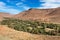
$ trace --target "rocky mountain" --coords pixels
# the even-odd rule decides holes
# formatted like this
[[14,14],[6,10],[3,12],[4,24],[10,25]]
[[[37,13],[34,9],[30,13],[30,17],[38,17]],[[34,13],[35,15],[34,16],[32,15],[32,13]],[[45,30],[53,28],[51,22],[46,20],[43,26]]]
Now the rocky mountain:
[[24,20],[35,20],[39,21],[48,22],[60,23],[60,8],[56,8],[46,9],[32,9],[31,7],[31,9],[24,11],[18,14],[14,15],[15,18],[18,18]]

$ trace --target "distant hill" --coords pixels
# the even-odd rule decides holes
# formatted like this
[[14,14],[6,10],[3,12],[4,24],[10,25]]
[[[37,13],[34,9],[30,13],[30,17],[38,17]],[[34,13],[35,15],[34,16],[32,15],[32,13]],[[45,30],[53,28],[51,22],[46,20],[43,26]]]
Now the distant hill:
[[12,15],[8,13],[0,12],[0,20],[1,20],[5,17],[12,17]]
[[24,11],[20,13],[15,15],[14,17],[17,18],[24,20],[35,20],[39,21],[48,22],[60,23],[60,8],[56,8],[46,9],[31,9],[33,8],[30,9],[26,11]]

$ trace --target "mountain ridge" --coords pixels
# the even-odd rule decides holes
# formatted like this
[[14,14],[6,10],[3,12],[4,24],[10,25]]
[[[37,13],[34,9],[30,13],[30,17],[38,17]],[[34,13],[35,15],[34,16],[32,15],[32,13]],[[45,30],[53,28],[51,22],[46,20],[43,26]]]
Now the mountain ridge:
[[12,17],[10,18],[15,18],[23,20],[33,20],[34,21],[35,20],[41,22],[39,21],[46,22],[59,23],[60,23],[60,6],[59,8],[55,8],[47,9],[38,9],[32,8],[28,10],[22,12],[14,15],[12,15],[8,13],[0,12],[0,19],[3,19],[3,17],[10,17],[8,18]]
[[[60,17],[60,7],[59,8],[51,8],[51,9],[33,9],[32,8],[26,11],[24,11],[20,13],[15,15],[14,17],[19,19],[22,19],[22,20],[37,20],[37,21],[53,22],[53,21],[56,22],[55,20],[56,19],[58,21],[57,23],[60,23],[60,21],[58,19],[60,19],[59,17]],[[54,19],[55,18],[55,19]]]

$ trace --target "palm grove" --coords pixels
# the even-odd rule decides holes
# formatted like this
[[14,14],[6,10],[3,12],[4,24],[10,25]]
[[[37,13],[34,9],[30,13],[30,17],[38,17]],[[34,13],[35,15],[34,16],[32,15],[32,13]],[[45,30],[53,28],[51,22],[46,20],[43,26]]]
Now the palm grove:
[[8,25],[9,28],[12,28],[16,30],[21,31],[28,32],[33,34],[37,34],[50,35],[56,35],[60,36],[60,24],[47,23],[35,21],[23,20],[16,19],[10,18],[5,18],[0,22],[2,26],[3,25]]

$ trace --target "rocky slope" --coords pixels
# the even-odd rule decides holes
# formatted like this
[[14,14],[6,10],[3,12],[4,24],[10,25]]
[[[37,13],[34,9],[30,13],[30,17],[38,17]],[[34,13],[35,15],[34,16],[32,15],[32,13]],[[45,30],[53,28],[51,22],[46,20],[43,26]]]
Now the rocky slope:
[[17,18],[25,20],[36,20],[40,21],[49,22],[60,23],[60,8],[54,8],[50,9],[30,9],[28,10],[15,15],[14,17]]

